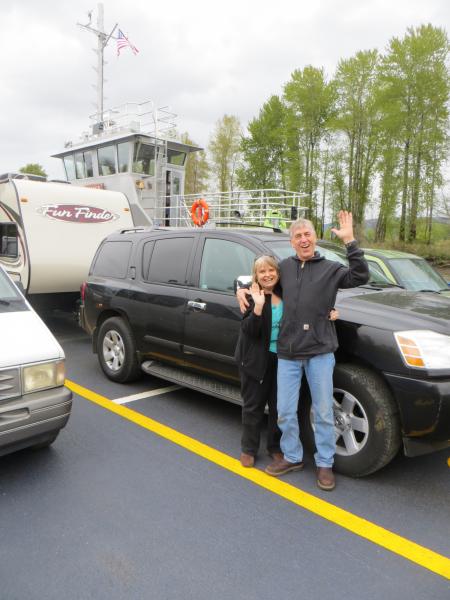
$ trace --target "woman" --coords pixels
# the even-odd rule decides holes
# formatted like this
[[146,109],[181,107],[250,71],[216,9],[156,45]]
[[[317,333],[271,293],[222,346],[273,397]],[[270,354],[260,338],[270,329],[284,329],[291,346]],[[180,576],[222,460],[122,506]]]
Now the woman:
[[260,443],[260,437],[266,403],[269,410],[267,440],[267,449],[274,459],[282,457],[279,443],[281,434],[277,424],[276,397],[277,384],[276,379],[277,367],[276,344],[282,312],[282,301],[280,295],[274,291],[279,279],[278,265],[274,257],[265,255],[256,259],[253,266],[250,305],[243,317],[236,355],[241,375],[241,394],[243,401],[242,416],[243,432],[242,432],[240,461],[243,467],[253,467]]

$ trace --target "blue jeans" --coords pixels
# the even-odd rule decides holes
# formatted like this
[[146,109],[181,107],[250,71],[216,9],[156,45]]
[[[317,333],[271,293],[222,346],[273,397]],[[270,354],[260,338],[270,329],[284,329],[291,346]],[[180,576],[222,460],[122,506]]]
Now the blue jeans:
[[281,449],[287,461],[295,463],[303,461],[303,450],[299,435],[299,428],[297,412],[302,375],[305,371],[311,394],[314,417],[316,452],[314,456],[317,467],[329,467],[333,465],[335,450],[335,438],[333,408],[333,372],[335,361],[333,352],[314,356],[310,359],[294,360],[278,359],[278,376],[277,396],[278,424],[282,432],[281,443]]

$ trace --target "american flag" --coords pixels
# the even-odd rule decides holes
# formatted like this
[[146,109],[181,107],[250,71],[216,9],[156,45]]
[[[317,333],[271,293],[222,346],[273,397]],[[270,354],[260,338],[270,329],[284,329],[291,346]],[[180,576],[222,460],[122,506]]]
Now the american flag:
[[129,47],[135,55],[140,51],[133,45],[131,43],[124,33],[119,29],[118,31],[117,44],[117,56],[121,55],[120,54],[120,51],[124,48]]

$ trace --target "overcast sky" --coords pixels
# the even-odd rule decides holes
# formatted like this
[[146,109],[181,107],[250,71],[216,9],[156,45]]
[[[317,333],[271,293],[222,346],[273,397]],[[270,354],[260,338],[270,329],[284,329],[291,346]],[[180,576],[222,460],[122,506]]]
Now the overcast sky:
[[[150,99],[160,106],[167,105],[176,113],[178,131],[187,131],[198,145],[206,146],[216,123],[225,113],[236,115],[244,127],[272,94],[279,94],[293,71],[311,65],[324,68],[328,76],[333,76],[339,58],[350,57],[359,50],[376,48],[382,52],[392,37],[403,37],[408,27],[426,23],[450,29],[450,1],[443,0],[228,0],[221,2],[210,0],[171,1],[139,0],[104,0],[105,30],[109,33],[116,22],[140,52],[137,56],[125,49],[117,59],[115,42],[111,41],[105,52],[106,65],[105,108]],[[17,170],[29,162],[41,163],[52,177],[62,177],[62,167],[50,155],[62,150],[65,141],[77,139],[89,126],[88,116],[96,111],[94,36],[77,26],[77,22],[88,23],[88,10],[94,10],[92,25],[96,26],[97,5],[95,1],[1,0],[0,70],[1,77],[0,112],[1,135],[0,156],[0,173]]]

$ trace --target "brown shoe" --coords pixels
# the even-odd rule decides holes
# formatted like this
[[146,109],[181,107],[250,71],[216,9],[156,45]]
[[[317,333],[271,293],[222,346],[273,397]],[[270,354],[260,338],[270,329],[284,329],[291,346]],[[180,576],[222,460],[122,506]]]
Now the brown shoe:
[[255,459],[254,456],[245,453],[241,453],[240,457],[240,461],[242,466],[248,468],[250,468],[254,466]]
[[288,473],[292,471],[299,471],[303,469],[305,463],[301,462],[293,463],[286,460],[283,458],[279,460],[275,460],[266,467],[265,472],[272,476],[279,476]]
[[335,487],[335,477],[331,467],[317,467],[317,484],[320,489],[327,491],[332,491]]
[[270,452],[269,454],[273,460],[274,461],[280,461],[284,459],[284,457],[283,453],[279,452]]

